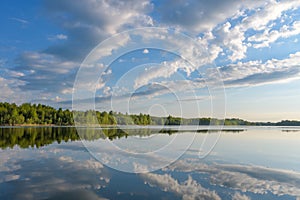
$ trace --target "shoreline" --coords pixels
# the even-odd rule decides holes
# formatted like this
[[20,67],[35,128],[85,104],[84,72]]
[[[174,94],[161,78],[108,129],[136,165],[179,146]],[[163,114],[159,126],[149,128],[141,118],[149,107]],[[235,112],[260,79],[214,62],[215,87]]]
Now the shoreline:
[[10,128],[27,127],[88,127],[95,128],[100,127],[109,128],[124,127],[126,126],[134,128],[151,127],[170,127],[168,128],[177,127],[267,127],[265,128],[272,127],[283,127],[281,128],[288,127],[296,127],[300,128],[300,126],[296,126],[288,125],[284,126],[278,125],[117,125],[105,125],[97,124],[88,126],[84,125],[64,125],[46,124],[47,125],[41,124],[17,124],[13,125],[0,125],[0,128],[4,128],[6,127]]

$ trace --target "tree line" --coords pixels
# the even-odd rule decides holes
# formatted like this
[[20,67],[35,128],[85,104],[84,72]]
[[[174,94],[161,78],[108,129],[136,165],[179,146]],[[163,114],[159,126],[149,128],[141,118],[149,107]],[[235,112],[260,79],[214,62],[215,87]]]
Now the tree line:
[[39,104],[34,104],[26,103],[19,105],[14,103],[0,102],[0,125],[4,126],[7,125],[13,126],[18,125],[47,125],[70,126],[75,125],[74,118],[77,124],[86,124],[117,125],[224,125],[237,125],[260,126],[300,126],[300,121],[292,120],[283,120],[279,122],[251,122],[236,118],[222,120],[213,118],[190,118],[190,119],[171,116],[161,117],[150,116],[149,114],[131,114],[109,111],[110,112],[104,111],[103,112],[90,110],[86,111],[71,111],[68,109],[61,109],[63,108],[56,109],[50,106]]
[[156,124],[151,118],[149,114],[138,114],[140,115],[133,114],[129,115],[127,114],[117,113],[112,111],[108,112],[104,111],[103,112],[90,110],[86,111],[79,111],[73,112],[68,109],[63,110],[62,108],[56,109],[50,106],[39,104],[34,104],[26,103],[19,105],[14,103],[0,102],[0,125],[8,125],[12,126],[19,125],[49,125],[70,126],[75,125],[74,121],[74,117],[76,117],[76,122],[84,124],[90,124],[113,125],[145,125]]
[[53,107],[40,104],[35,104],[25,103],[18,106],[14,103],[9,103],[5,102],[0,104],[0,124],[3,125],[13,125],[11,126],[17,125],[30,124],[49,125],[53,124],[58,125],[73,125],[74,121],[73,120],[72,113],[69,109],[64,110],[60,108],[58,109],[53,108]]

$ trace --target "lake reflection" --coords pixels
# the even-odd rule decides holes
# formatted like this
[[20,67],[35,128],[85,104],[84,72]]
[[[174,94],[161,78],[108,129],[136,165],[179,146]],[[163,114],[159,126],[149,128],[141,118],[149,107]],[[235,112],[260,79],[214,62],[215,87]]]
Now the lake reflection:
[[[97,141],[109,141],[121,148],[128,148],[138,150],[142,153],[146,150],[160,148],[164,141],[171,141],[173,137],[183,137],[179,140],[195,135],[195,139],[192,144],[182,157],[175,162],[159,170],[149,173],[134,174],[121,172],[105,166],[93,158],[80,140],[75,128],[67,127],[56,127],[26,128],[0,128],[0,199],[153,199],[295,199],[300,198],[300,133],[297,127],[290,128],[266,127],[246,127],[242,128],[232,127],[222,132],[219,141],[209,156],[199,160],[199,150],[202,142],[205,137],[206,128],[201,129],[188,127],[182,131],[172,127],[163,130],[157,127],[136,129],[129,128],[125,129],[107,128],[100,132],[93,129],[87,129],[83,138],[86,143],[101,144]],[[175,152],[181,149],[180,144],[177,148],[173,146]],[[143,147],[135,146],[140,141]],[[112,159],[114,155],[107,155],[108,159]]]

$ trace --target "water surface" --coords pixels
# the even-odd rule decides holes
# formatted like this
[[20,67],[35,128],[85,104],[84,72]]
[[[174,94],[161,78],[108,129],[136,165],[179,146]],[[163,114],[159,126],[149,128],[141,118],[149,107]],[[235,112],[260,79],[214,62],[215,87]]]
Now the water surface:
[[[214,134],[215,128],[206,134],[207,127],[189,127],[183,128],[169,127],[162,129],[158,127],[146,127],[142,128],[130,127],[126,129],[107,128],[100,134],[91,127],[82,138],[84,142],[80,140],[75,128],[65,127],[6,128],[2,127],[0,131],[0,199],[122,199],[260,199],[297,199],[300,195],[300,129],[296,127],[229,127],[226,131],[222,131],[218,142],[208,156],[200,159],[202,143],[207,134]],[[162,148],[176,137],[183,143],[194,137],[192,144],[178,160],[163,168],[152,172],[135,174],[118,171],[96,160],[85,146],[89,144],[98,145],[108,142],[123,150],[137,152],[136,156]],[[127,165],[124,161],[117,162],[115,155],[101,153],[102,159],[109,163],[115,161],[118,165],[122,164]],[[138,171],[141,168],[145,169],[159,160],[152,159],[149,165],[134,165]],[[174,154],[182,149],[179,143],[172,146]],[[97,151],[97,145],[93,150]]]

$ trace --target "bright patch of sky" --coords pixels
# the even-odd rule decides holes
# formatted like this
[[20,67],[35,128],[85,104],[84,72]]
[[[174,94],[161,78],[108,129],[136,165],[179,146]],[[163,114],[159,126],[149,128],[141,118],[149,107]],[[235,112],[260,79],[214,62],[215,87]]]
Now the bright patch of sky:
[[[103,74],[99,74],[99,81],[95,95],[99,109],[115,109],[115,111],[126,111],[130,107],[130,113],[149,112],[158,115],[170,114],[188,117],[211,116],[211,106],[212,99],[217,99],[209,93],[208,84],[212,85],[214,74],[205,73],[208,68],[219,69],[227,96],[226,109],[228,117],[239,117],[250,120],[275,121],[283,119],[300,119],[299,110],[300,44],[300,2],[296,0],[278,1],[274,0],[262,1],[215,0],[211,1],[156,1],[144,0],[118,1],[43,0],[15,1],[1,1],[0,15],[2,28],[0,34],[0,101],[21,103],[26,102],[43,103],[58,107],[71,108],[73,87],[77,72],[85,57],[101,42],[118,33],[144,27],[158,27],[183,33],[195,41],[205,52],[200,56],[196,48],[175,39],[172,41],[181,47],[175,53],[144,46],[120,56],[111,63]],[[141,39],[152,42],[162,41],[172,38],[156,32],[141,31],[136,35],[130,35],[116,42],[110,51],[101,48],[98,53],[106,59],[117,54],[123,47]],[[118,98],[118,106],[111,107],[111,98]],[[123,86],[120,90],[122,96],[116,96],[117,86]],[[189,61],[196,63],[195,67]],[[129,103],[125,101],[130,96]],[[176,99],[178,94],[181,99]]]

